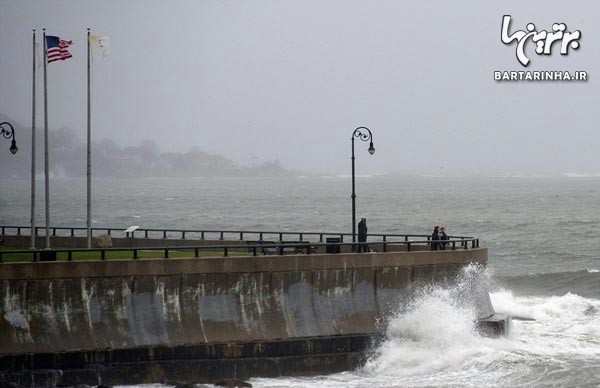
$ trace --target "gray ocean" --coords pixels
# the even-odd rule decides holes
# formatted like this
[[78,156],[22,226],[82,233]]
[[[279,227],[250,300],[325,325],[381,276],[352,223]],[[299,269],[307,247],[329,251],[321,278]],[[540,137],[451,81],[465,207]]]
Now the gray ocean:
[[[466,386],[600,387],[600,177],[518,178],[373,177],[357,178],[357,218],[367,217],[370,233],[430,233],[433,225],[445,225],[450,235],[478,236],[489,249],[489,264],[486,273],[494,306],[497,312],[535,319],[531,321],[513,321],[510,336],[492,339],[478,336],[464,310],[453,299],[450,290],[437,289],[424,293],[411,309],[389,321],[387,341],[377,348],[363,367],[352,372],[309,378],[251,379],[255,387],[357,388],[388,387],[462,387]],[[346,176],[326,177],[254,178],[168,178],[94,181],[93,226],[121,228],[136,225],[146,228],[177,228],[243,230],[351,232],[351,180]],[[51,182],[51,224],[57,226],[86,226],[85,179],[53,178]],[[30,182],[26,180],[0,180],[0,225],[29,225]],[[38,181],[37,225],[44,225],[43,183]]]

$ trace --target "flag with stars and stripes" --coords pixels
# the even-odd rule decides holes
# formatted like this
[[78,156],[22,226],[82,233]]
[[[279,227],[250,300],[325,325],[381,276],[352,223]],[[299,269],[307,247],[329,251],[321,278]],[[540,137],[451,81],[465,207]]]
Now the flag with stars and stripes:
[[47,57],[48,63],[60,60],[65,60],[71,58],[72,56],[67,48],[74,43],[71,41],[67,41],[55,36],[46,36],[46,41]]

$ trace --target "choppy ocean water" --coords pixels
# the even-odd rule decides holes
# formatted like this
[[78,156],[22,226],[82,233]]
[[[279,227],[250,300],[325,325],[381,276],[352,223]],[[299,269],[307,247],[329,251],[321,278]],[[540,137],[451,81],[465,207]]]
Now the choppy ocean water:
[[[507,338],[493,339],[481,337],[474,331],[468,310],[454,302],[451,290],[430,290],[413,307],[390,322],[387,341],[374,352],[365,366],[356,371],[312,378],[253,379],[251,383],[258,387],[347,387],[578,386],[600,386],[600,198],[600,178],[411,178],[366,177],[357,179],[357,218],[367,217],[370,233],[429,233],[433,225],[444,224],[451,234],[478,236],[489,249],[490,258],[487,273],[493,303],[497,312],[536,319],[532,321],[514,321],[511,333]],[[131,226],[177,228],[346,232],[351,230],[350,180],[346,177],[296,178],[269,179],[211,178],[179,179],[94,180],[94,226],[126,227]],[[51,187],[52,224],[58,226],[85,226],[85,181],[78,179],[53,179]],[[29,182],[25,180],[0,180],[0,224],[29,225]],[[43,192],[38,190],[38,226],[43,224]]]

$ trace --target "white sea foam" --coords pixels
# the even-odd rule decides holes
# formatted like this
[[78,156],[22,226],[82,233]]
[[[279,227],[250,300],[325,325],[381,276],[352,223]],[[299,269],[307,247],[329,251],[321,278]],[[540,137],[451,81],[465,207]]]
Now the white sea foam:
[[600,356],[600,317],[598,313],[600,306],[600,300],[586,298],[570,293],[562,296],[544,297],[515,297],[511,291],[501,291],[490,295],[497,311],[511,315],[530,317],[536,321],[514,322],[515,351],[520,351],[528,353],[532,356],[551,356],[560,359],[564,357],[595,357]]
[[467,266],[458,284],[450,288],[432,287],[423,289],[406,310],[398,314],[390,320],[386,334],[388,338],[375,352],[363,368],[364,373],[410,378],[440,373],[457,373],[463,370],[472,368],[476,364],[488,365],[501,355],[501,352],[511,348],[511,340],[506,338],[494,339],[481,336],[477,331],[475,325],[478,310],[476,304],[479,295],[487,286],[487,274],[480,266]]
[[534,319],[534,321],[513,321],[510,336],[496,339],[483,337],[476,332],[473,326],[472,311],[452,299],[452,290],[435,289],[415,302],[412,308],[390,321],[387,340],[377,351],[375,356],[366,365],[364,370],[369,373],[390,375],[402,377],[426,376],[443,372],[444,375],[476,371],[489,373],[491,369],[500,374],[511,374],[511,365],[516,362],[533,364],[541,360],[549,365],[579,358],[592,359],[600,356],[600,301],[581,297],[570,293],[557,297],[516,297],[509,290],[492,293],[491,298],[497,312]]

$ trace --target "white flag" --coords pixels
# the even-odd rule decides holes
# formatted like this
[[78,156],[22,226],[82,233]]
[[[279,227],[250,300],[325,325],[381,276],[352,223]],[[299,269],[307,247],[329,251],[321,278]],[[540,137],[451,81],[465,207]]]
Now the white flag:
[[110,39],[109,37],[103,36],[89,35],[90,42],[90,46],[91,54],[93,59],[101,59],[106,57],[110,54],[111,50]]

